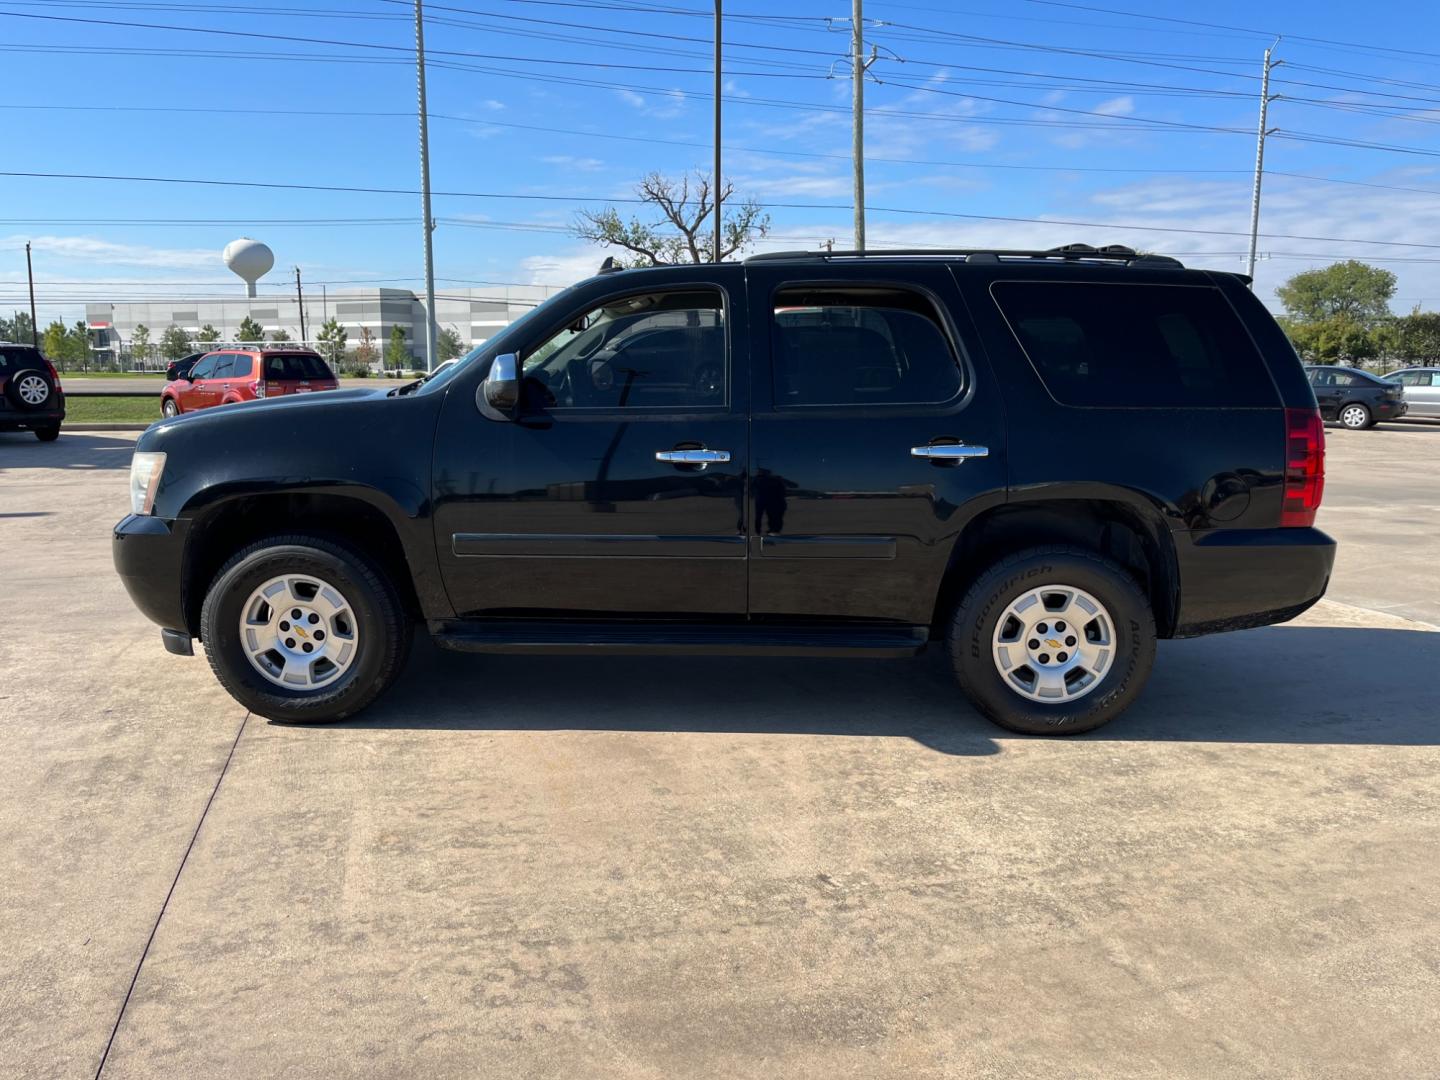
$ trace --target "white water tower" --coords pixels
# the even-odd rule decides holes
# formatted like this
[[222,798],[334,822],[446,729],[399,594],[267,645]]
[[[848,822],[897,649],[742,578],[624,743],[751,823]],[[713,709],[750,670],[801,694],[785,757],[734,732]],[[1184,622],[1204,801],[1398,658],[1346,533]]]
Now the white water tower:
[[228,268],[246,282],[248,298],[256,297],[256,282],[274,267],[274,255],[271,249],[265,244],[246,237],[228,243],[223,252],[223,258]]

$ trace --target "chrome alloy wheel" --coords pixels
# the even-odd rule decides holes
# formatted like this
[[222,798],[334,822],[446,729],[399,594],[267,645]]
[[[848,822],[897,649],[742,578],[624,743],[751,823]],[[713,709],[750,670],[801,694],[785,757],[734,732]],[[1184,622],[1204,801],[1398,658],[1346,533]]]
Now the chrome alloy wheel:
[[345,674],[357,657],[359,641],[357,621],[348,600],[331,585],[316,577],[296,574],[272,578],[254,590],[242,607],[239,626],[242,648],[251,666],[272,684],[294,690],[313,690],[329,685]]
[[35,407],[43,404],[48,397],[50,392],[47,384],[39,375],[29,374],[20,379],[17,386],[17,392],[22,401],[28,406]]
[[1042,703],[1068,702],[1084,697],[1100,685],[1114,661],[1116,632],[1109,612],[1092,595],[1073,587],[1056,584],[1034,587],[1013,601],[999,618],[993,637],[993,656],[997,671],[1012,691],[1029,700]]
[[1358,405],[1351,405],[1343,409],[1340,415],[1340,419],[1345,428],[1356,429],[1363,428],[1369,420],[1369,414],[1365,407]]

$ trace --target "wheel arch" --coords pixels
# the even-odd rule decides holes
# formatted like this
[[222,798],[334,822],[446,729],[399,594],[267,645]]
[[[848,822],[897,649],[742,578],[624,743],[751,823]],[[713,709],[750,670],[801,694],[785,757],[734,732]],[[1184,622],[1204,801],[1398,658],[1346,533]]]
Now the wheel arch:
[[944,624],[966,591],[983,571],[1004,556],[1021,548],[1054,544],[1072,545],[1090,550],[1111,559],[1130,573],[1150,600],[1159,637],[1172,635],[1179,607],[1179,574],[1174,545],[1163,511],[1148,497],[1128,489],[1091,490],[1061,493],[1052,491],[1030,497],[1016,498],[980,513],[967,524],[953,547],[932,618],[932,633],[943,633]]
[[198,636],[204,599],[222,566],[239,550],[267,536],[302,533],[327,539],[370,559],[389,576],[409,616],[423,619],[426,613],[416,589],[416,563],[389,514],[376,501],[357,492],[345,493],[298,491],[237,495],[213,504],[195,518],[186,553],[184,611],[189,631]]

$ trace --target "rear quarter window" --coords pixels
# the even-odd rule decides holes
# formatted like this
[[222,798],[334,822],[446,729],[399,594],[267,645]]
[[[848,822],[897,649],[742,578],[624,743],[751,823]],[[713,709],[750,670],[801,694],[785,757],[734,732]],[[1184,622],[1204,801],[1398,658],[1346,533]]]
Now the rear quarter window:
[[1052,398],[1063,405],[1089,407],[1259,407],[1279,405],[1278,395],[1264,362],[1237,315],[1217,288],[1202,286],[1152,285],[1067,282],[998,282],[991,286],[992,297]]
[[298,381],[331,380],[335,377],[326,364],[318,355],[300,354],[271,354],[264,358],[266,379],[277,381]]

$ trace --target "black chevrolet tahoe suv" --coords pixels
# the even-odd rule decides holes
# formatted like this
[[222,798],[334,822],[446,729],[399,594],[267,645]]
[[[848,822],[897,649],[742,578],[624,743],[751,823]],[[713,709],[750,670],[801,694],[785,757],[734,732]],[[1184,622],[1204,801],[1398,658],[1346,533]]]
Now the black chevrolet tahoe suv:
[[963,691],[990,720],[1019,733],[1060,734],[1088,731],[1119,714],[1142,690],[1159,640],[1284,622],[1313,605],[1327,587],[1336,545],[1312,526],[1323,488],[1323,430],[1309,382],[1287,338],[1241,278],[1119,248],[1070,247],[1051,251],[804,253],[603,273],[552,297],[435,379],[390,391],[360,389],[252,402],[157,422],[140,437],[131,473],[132,512],[114,528],[113,559],[133,599],[178,655],[200,637],[217,678],[242,705],[275,720],[337,720],[367,707],[400,673],[419,620],[442,647],[475,653],[619,653],[903,657],[942,642]]

